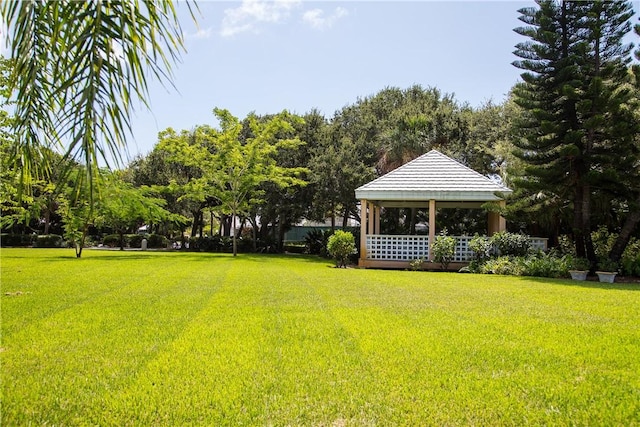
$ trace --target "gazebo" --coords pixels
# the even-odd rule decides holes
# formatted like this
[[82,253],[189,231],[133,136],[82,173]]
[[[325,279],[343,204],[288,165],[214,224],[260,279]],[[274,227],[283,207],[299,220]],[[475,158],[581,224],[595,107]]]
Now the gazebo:
[[[505,207],[504,196],[513,192],[509,188],[484,176],[436,150],[431,151],[396,169],[356,189],[355,193],[361,204],[361,229],[359,266],[364,267],[389,268],[407,268],[411,261],[420,258],[433,263],[433,254],[430,250],[430,243],[435,241],[436,233],[436,208],[455,208],[478,209],[488,202],[494,202],[499,207]],[[417,208],[428,209],[429,215],[428,235],[380,235],[380,220],[381,208]],[[458,268],[471,261],[473,253],[467,248],[472,236],[454,236],[456,240],[456,252],[450,268]],[[488,211],[488,236],[506,229],[506,221],[497,211]],[[535,246],[544,248],[547,244],[545,238],[532,241]]]

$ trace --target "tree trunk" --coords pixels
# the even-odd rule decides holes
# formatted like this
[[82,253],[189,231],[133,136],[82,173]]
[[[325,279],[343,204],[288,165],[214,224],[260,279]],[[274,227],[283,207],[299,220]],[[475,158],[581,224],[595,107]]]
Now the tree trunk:
[[237,252],[236,225],[236,215],[235,210],[232,214],[233,230],[232,229],[233,234],[232,238],[233,248],[233,256],[235,257],[237,256]]
[[285,228],[285,221],[284,214],[280,214],[279,216],[278,223],[278,240],[277,242],[278,252],[284,252],[284,238],[286,233]]
[[253,217],[248,219],[252,227],[252,250],[254,253],[257,252],[257,244],[258,230],[257,221],[255,217],[254,215]]
[[[630,240],[632,233],[640,221],[640,209],[635,209],[631,208],[629,213],[618,236],[613,245],[609,254],[609,258],[614,261],[618,262],[621,258]],[[640,195],[636,202],[637,206],[640,206]]]
[[336,221],[335,214],[335,207],[333,203],[331,205],[331,232],[334,233],[335,231],[335,225]]
[[81,258],[82,252],[86,238],[88,231],[88,224],[85,224],[80,242],[76,242],[75,249],[76,258]]
[[120,251],[124,251],[124,233],[123,231],[119,231],[118,233],[119,235]]
[[193,216],[193,220],[191,233],[191,237],[195,238],[198,233],[199,225],[201,221],[201,218],[202,214],[201,210],[195,210],[197,211],[192,211]]

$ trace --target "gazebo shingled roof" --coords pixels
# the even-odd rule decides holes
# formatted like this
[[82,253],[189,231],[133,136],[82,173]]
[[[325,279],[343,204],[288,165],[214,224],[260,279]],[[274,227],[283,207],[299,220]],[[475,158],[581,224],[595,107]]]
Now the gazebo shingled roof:
[[380,177],[356,189],[356,199],[398,201],[427,201],[431,199],[441,201],[498,201],[503,200],[495,193],[510,194],[512,190],[484,176],[436,150],[432,150],[427,153]]

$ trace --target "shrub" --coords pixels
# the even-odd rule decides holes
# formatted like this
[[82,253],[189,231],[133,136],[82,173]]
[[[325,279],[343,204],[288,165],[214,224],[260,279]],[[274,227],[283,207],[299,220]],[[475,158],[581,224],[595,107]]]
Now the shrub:
[[309,231],[305,237],[305,243],[308,253],[315,255],[327,256],[327,250],[326,252],[327,245],[329,238],[333,233],[329,230],[325,230],[315,229]]
[[558,278],[567,277],[569,269],[572,263],[573,259],[567,256],[558,257],[540,252],[539,253],[515,259],[519,266],[516,270],[522,275],[527,276]]
[[132,248],[141,248],[142,244],[142,240],[144,239],[144,236],[139,234],[130,234],[125,236],[126,242],[128,242],[128,246]]
[[412,271],[417,271],[422,270],[424,262],[424,258],[418,258],[409,262],[409,269]]
[[350,255],[356,252],[354,236],[349,232],[339,230],[329,237],[327,245],[327,251],[337,261],[337,267],[346,267],[346,265]]
[[567,235],[559,235],[557,245],[555,249],[562,255],[570,255],[575,256],[576,254],[575,249],[575,245],[571,237]]
[[194,237],[189,240],[189,249],[193,251],[200,251],[211,252],[220,251],[222,246],[221,242],[221,238],[218,234],[210,237]]
[[147,237],[148,243],[148,248],[166,248],[168,244],[168,240],[165,236],[157,234],[151,234]]
[[30,234],[4,234],[0,234],[0,245],[3,247],[27,247],[33,245],[34,235]]
[[531,244],[528,235],[505,232],[500,232],[493,235],[490,240],[494,248],[498,251],[501,256],[525,256],[531,251]]
[[499,257],[490,259],[480,266],[480,272],[484,274],[513,275],[521,275],[522,268],[508,256],[499,256]]
[[33,245],[34,247],[43,248],[59,248],[64,246],[64,242],[62,236],[54,234],[47,235],[41,235],[37,236],[35,241]]
[[629,243],[623,254],[621,261],[621,274],[628,276],[640,276],[640,240],[632,239]]
[[455,238],[447,235],[447,231],[448,230],[444,229],[441,234],[436,237],[433,243],[433,247],[434,261],[441,263],[441,267],[444,271],[447,269],[450,262],[452,261],[455,254],[455,247],[456,243]]
[[488,237],[484,236],[480,236],[476,234],[469,242],[469,249],[473,251],[475,260],[477,263],[481,263],[491,257],[492,247],[491,241]]
[[112,247],[116,247],[120,245],[120,236],[117,234],[109,234],[111,235],[107,235],[103,238],[102,242],[104,246]]
[[582,271],[589,270],[591,266],[591,265],[588,259],[579,257],[573,258],[573,256],[570,260],[570,268],[574,270]]
[[618,235],[617,233],[609,233],[606,226],[600,226],[596,231],[591,232],[591,237],[594,248],[595,253],[597,258],[600,259],[607,257]]
[[621,261],[621,274],[628,276],[640,276],[640,252],[635,253],[635,257],[631,255],[623,257]]
[[619,267],[619,265],[617,262],[610,259],[606,257],[601,257],[598,262],[598,266],[597,267],[599,271],[606,272],[617,272]]

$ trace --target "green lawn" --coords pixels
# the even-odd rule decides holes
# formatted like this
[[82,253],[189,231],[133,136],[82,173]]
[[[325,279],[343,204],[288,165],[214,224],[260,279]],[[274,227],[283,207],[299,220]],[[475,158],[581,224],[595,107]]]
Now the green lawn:
[[1,372],[2,387],[2,425],[159,425],[280,425],[329,426],[358,425],[640,425],[640,286],[489,276],[331,268],[331,263],[311,257],[195,254],[146,252],[86,251],[76,260],[72,250],[5,249],[1,251],[2,315]]

